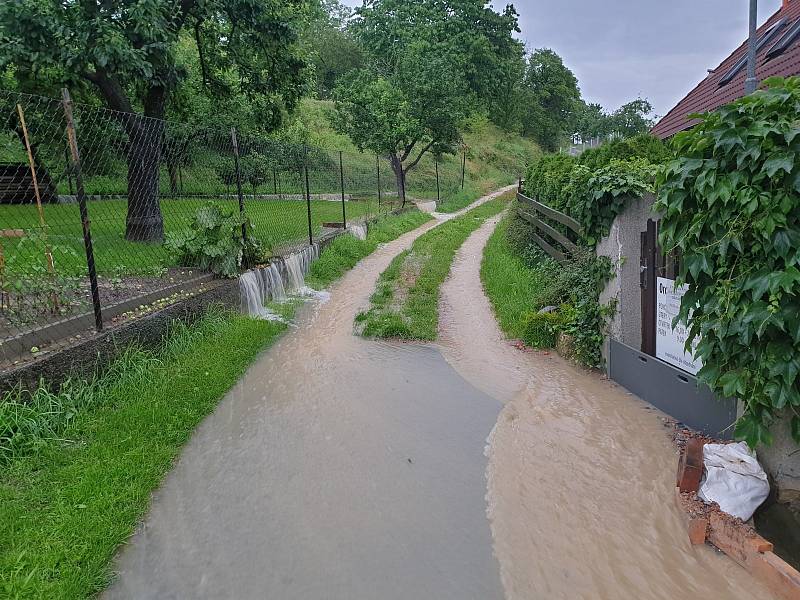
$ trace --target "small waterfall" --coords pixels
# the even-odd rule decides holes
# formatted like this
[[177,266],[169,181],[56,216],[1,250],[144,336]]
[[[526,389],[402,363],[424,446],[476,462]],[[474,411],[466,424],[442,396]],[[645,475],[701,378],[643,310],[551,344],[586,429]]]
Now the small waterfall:
[[366,224],[354,224],[349,227],[350,233],[355,237],[360,240],[365,240],[367,236],[367,229]]
[[269,320],[282,320],[280,316],[274,313],[265,307],[266,302],[270,301],[281,302],[285,301],[287,297],[280,271],[275,263],[268,266],[256,269],[241,274],[239,278],[240,300],[241,309],[243,313],[253,317]]
[[319,257],[319,248],[318,244],[314,244],[294,253],[289,255],[284,258],[287,276],[287,292],[303,295],[314,295],[315,292],[305,285],[305,276],[309,271],[312,262]]

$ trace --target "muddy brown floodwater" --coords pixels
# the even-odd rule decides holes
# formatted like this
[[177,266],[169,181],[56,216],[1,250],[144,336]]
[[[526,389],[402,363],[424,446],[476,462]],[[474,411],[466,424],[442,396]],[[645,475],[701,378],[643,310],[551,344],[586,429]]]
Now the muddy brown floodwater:
[[449,598],[487,600],[503,598],[502,588],[485,513],[485,440],[503,405],[462,379],[433,345],[375,342],[353,336],[354,315],[367,306],[377,278],[394,256],[436,223],[431,222],[375,251],[332,287],[328,303],[309,303],[298,316],[296,326],[258,360],[195,433],[155,496],[147,518],[117,558],[118,578],[105,595],[109,598],[153,598],[396,599]]
[[520,351],[510,346],[498,328],[481,285],[479,273],[482,249],[500,217],[495,217],[478,229],[460,249],[441,295],[441,336],[444,356],[464,378],[505,405],[488,442],[487,511],[507,599],[670,599],[688,597],[723,599],[771,598],[770,594],[734,562],[707,546],[691,547],[673,499],[674,475],[678,458],[657,411],[596,374],[580,371],[553,354]]
[[557,358],[511,349],[498,330],[478,279],[481,250],[497,218],[467,239],[442,293],[442,343],[409,344],[363,340],[352,334],[354,315],[367,304],[377,278],[395,256],[435,223],[430,223],[378,249],[332,286],[329,302],[306,304],[291,331],[259,359],[192,436],[175,466],[154,496],[149,514],[117,558],[118,578],[105,594],[109,598],[441,599],[668,598],[701,595],[707,598],[768,598],[736,564],[706,548],[691,548],[672,501],[671,482],[676,457],[655,411],[596,376],[579,372]]

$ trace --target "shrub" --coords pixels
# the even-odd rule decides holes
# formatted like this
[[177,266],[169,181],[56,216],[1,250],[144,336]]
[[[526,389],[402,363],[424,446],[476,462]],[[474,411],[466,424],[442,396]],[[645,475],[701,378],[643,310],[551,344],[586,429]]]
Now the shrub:
[[653,191],[653,185],[656,169],[644,159],[619,160],[615,159],[606,166],[589,175],[583,171],[577,171],[573,182],[575,193],[569,200],[568,213],[583,226],[587,243],[593,246],[603,236],[607,234],[615,217],[622,212],[627,201]]
[[564,194],[564,189],[569,179],[572,169],[576,163],[575,159],[569,155],[559,154],[552,154],[543,156],[532,164],[527,172],[524,186],[525,193],[537,200],[558,210],[564,210],[567,198]]
[[558,335],[571,323],[575,316],[574,308],[570,305],[566,304],[554,311],[545,313],[537,312],[530,312],[523,318],[522,339],[528,345],[535,348],[551,348],[555,347]]
[[[264,258],[265,249],[260,240],[254,237],[252,233],[253,229],[250,221],[239,213],[228,210],[214,204],[207,204],[197,210],[190,229],[168,235],[166,247],[175,255],[177,260],[182,266],[197,267],[203,270],[208,270],[221,277],[236,277],[241,267],[252,265]],[[242,226],[248,234],[246,243],[242,238]]]
[[660,225],[660,243],[664,249],[680,251],[683,257],[677,282],[688,284],[676,321],[689,324],[687,348],[699,337],[695,354],[703,363],[697,378],[722,396],[736,396],[744,402],[744,411],[735,428],[735,436],[753,446],[772,441],[769,425],[782,410],[792,409],[791,434],[800,444],[800,310],[800,132],[800,77],[785,80],[774,78],[764,81],[766,88],[705,115],[699,115],[700,122],[694,129],[677,135],[673,143],[679,157],[669,163],[659,178],[660,190],[656,207],[663,215]]
[[578,163],[591,171],[595,171],[610,164],[614,160],[628,160],[636,158],[643,159],[652,164],[661,164],[672,158],[672,153],[668,145],[650,134],[639,134],[629,138],[614,140],[598,147],[584,151],[578,158]]

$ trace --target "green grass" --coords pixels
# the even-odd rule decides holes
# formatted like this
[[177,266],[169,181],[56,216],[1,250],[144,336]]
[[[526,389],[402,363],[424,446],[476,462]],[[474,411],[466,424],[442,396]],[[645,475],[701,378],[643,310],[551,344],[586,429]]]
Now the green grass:
[[432,217],[416,209],[412,209],[396,215],[392,214],[380,217],[377,222],[370,224],[366,240],[360,240],[351,235],[342,235],[338,237],[327,247],[322,252],[318,260],[312,263],[306,282],[309,286],[319,289],[326,287],[356,265],[359,261],[373,252],[379,244],[389,242],[429,221]]
[[[124,238],[126,210],[126,200],[103,200],[89,203],[89,209],[94,250],[98,272],[105,275],[129,275],[150,273],[156,268],[169,266],[175,263],[163,245],[128,242]],[[246,213],[253,223],[256,237],[275,246],[307,239],[308,233],[306,203],[301,201],[251,201],[246,204]],[[48,242],[52,248],[57,272],[62,275],[80,275],[86,272],[82,231],[77,204],[45,205],[44,210],[49,230]],[[26,240],[12,239],[0,240],[3,244],[9,272],[30,274],[45,266],[44,240],[34,237]],[[197,199],[163,199],[161,203],[165,233],[176,232],[188,229],[198,207],[205,205],[208,201]],[[38,214],[34,205],[0,205],[0,228],[38,230]],[[316,235],[320,232],[321,223],[329,221],[341,221],[341,203],[317,200],[312,202],[312,223]],[[376,210],[375,203],[353,201],[346,204],[348,220],[354,220]],[[238,203],[232,200],[216,202],[233,210],[238,210]]]
[[176,324],[164,348],[156,353],[130,349],[107,374],[91,382],[72,382],[56,395],[43,390],[36,392],[26,408],[19,405],[20,398],[6,397],[0,413],[0,556],[0,598],[86,598],[102,590],[110,580],[110,567],[116,548],[128,538],[148,507],[150,494],[171,467],[179,451],[201,420],[210,413],[258,354],[287,328],[286,324],[255,320],[214,310],[192,327]]
[[509,338],[521,338],[523,334],[524,319],[527,314],[541,307],[536,303],[541,296],[541,291],[547,287],[547,282],[541,280],[543,271],[530,268],[508,242],[507,231],[513,215],[509,214],[503,218],[491,236],[485,248],[481,265],[481,278],[484,289],[490,301],[501,329]]
[[453,220],[446,222],[419,237],[409,250],[398,255],[381,275],[371,299],[370,309],[355,318],[363,336],[373,337],[430,340],[436,339],[438,326],[438,305],[440,288],[449,272],[452,261],[458,249],[472,232],[476,230],[486,219],[500,212],[506,206],[512,195],[507,194],[482,205]]

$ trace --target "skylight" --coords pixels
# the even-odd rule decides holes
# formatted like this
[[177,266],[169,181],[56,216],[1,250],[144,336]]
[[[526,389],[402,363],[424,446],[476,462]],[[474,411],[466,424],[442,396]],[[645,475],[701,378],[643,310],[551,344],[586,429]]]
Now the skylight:
[[781,54],[789,48],[800,36],[800,19],[795,24],[790,27],[783,37],[774,45],[770,49],[767,54],[765,59],[769,60]]
[[[773,40],[788,23],[788,19],[784,17],[778,21],[769,28],[758,38],[757,45],[757,51],[761,50],[766,44]],[[745,53],[719,81],[719,86],[723,86],[730,82],[747,63],[747,53]]]

